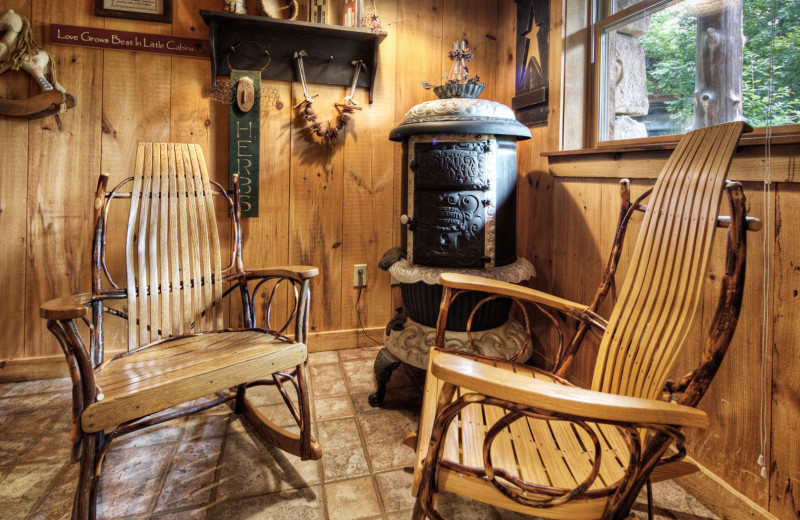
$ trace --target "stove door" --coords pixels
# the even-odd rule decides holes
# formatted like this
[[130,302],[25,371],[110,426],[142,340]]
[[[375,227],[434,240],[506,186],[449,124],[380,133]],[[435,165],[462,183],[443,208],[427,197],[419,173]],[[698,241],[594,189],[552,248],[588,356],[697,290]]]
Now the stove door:
[[486,192],[489,188],[485,165],[485,154],[488,148],[488,142],[440,142],[438,143],[420,143],[415,146],[415,157],[411,167],[414,172],[414,204],[413,257],[415,264],[438,267],[485,268],[485,237],[486,215],[485,206]]

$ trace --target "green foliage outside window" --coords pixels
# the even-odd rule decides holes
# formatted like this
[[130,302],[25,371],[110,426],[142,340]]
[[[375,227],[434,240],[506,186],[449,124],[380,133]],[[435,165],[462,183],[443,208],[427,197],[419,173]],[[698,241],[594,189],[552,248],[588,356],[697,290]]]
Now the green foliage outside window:
[[[695,62],[697,23],[692,9],[685,2],[651,15],[648,32],[638,39],[648,59],[647,95],[672,98],[664,103],[672,118],[690,124],[693,114],[693,94],[695,82]],[[769,105],[770,49],[772,37],[772,0],[743,0],[743,30],[745,41],[743,52],[743,76],[742,87],[744,116],[753,127],[767,126]],[[776,0],[772,117],[772,126],[800,123],[800,18],[800,0]]]

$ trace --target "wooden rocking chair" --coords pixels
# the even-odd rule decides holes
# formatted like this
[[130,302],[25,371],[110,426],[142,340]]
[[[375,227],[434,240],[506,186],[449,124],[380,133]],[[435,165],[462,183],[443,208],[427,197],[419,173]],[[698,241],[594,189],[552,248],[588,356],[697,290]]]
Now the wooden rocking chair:
[[[463,291],[481,291],[533,303],[557,322],[549,308],[578,320],[576,332],[565,348],[560,348],[552,374],[511,362],[435,349],[430,356],[418,441],[413,492],[417,499],[413,518],[444,518],[434,509],[435,493],[449,491],[503,508],[547,518],[576,519],[625,519],[643,485],[693,472],[697,468],[685,457],[683,426],[707,427],[708,415],[696,408],[726,352],[738,319],[745,273],[745,232],[761,228],[758,220],[746,217],[745,198],[740,184],[725,181],[731,159],[746,123],[734,122],[687,133],[671,156],[653,188],[631,205],[626,180],[622,185],[622,205],[615,243],[602,282],[591,305],[582,305],[527,288],[465,275],[447,274],[440,277],[445,288],[437,330],[437,346],[444,345],[444,329],[450,304]],[[700,365],[678,385],[665,381],[694,320],[707,272],[715,227],[728,227],[726,267],[719,302]],[[635,210],[646,210],[628,273],[608,322],[596,313],[612,284],[626,227]],[[576,388],[562,379],[587,331],[602,333],[591,389]],[[724,187],[730,205],[731,217],[717,217]],[[564,334],[559,327],[560,345],[564,347]],[[641,203],[649,195],[648,207]]]
[[[95,518],[96,496],[103,458],[113,438],[233,400],[235,413],[243,413],[265,440],[305,460],[321,458],[320,446],[312,439],[306,376],[306,366],[310,279],[319,273],[315,267],[291,266],[246,271],[242,265],[238,177],[234,176],[231,192],[210,180],[199,145],[143,143],[138,146],[135,174],[107,193],[108,175],[101,175],[96,194],[91,293],[51,301],[41,306],[40,313],[65,352],[73,385],[72,459],[81,463],[72,519]],[[110,202],[123,198],[131,199],[126,245],[127,289],[116,286],[106,267],[106,232]],[[245,396],[247,386],[276,384],[300,429],[299,436],[278,427],[261,414]],[[104,361],[103,313],[128,319],[128,351]],[[233,221],[230,265],[223,269],[213,195],[221,196],[227,201]],[[223,329],[223,298],[236,289],[241,297],[243,328]],[[263,283],[273,283],[264,328],[256,328],[255,299]],[[291,305],[283,310],[289,321],[272,330],[269,314],[277,293],[288,295]],[[91,346],[87,349],[76,325],[83,320],[88,326]],[[127,300],[127,310],[111,307],[108,300]],[[182,403],[193,403],[189,407],[158,414]],[[294,338],[284,336],[293,318]],[[192,402],[216,392],[215,400]],[[296,389],[293,397],[283,386],[287,382]],[[119,189],[132,182],[130,194]]]

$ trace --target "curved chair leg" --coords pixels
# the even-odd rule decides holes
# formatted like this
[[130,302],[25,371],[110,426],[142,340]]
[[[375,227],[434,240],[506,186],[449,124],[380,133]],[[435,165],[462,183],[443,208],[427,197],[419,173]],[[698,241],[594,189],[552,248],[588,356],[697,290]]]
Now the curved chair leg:
[[372,407],[381,407],[386,393],[386,387],[391,377],[392,372],[398,368],[401,362],[399,359],[392,354],[384,347],[379,351],[374,364],[374,372],[378,384],[378,388],[376,392],[370,395],[368,399],[369,403]]
[[[291,411],[301,429],[300,435],[288,431],[272,422],[245,396],[241,399],[243,416],[265,441],[279,448],[304,460],[319,460],[322,454],[320,445],[313,437],[310,429],[311,425],[308,385],[305,373],[305,363],[296,366],[295,382],[298,393],[298,400],[297,407]],[[284,394],[288,407],[290,399]],[[239,403],[237,398],[237,408]]]
[[77,487],[74,499],[72,517],[73,520],[95,520],[96,514],[96,500],[97,484],[95,481],[95,469],[97,458],[101,435],[100,433],[94,433],[90,434],[84,433],[82,437],[80,467]]

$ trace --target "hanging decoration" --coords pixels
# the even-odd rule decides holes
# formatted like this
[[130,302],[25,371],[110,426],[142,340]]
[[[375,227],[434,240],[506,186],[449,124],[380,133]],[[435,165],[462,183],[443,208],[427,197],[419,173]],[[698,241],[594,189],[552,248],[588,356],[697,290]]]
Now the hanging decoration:
[[75,105],[75,98],[67,93],[56,79],[56,63],[54,57],[35,43],[29,19],[9,9],[0,18],[0,70],[0,74],[21,69],[30,74],[41,88],[41,94],[21,100],[0,99],[0,115],[31,118],[38,118],[65,111]]
[[314,96],[309,95],[303,62],[303,58],[309,55],[302,49],[294,55],[305,99],[295,106],[306,121],[306,125],[311,134],[321,138],[323,143],[329,146],[333,146],[341,136],[340,132],[350,123],[356,110],[362,110],[353,97],[361,70],[367,68],[362,60],[354,60],[350,63],[355,67],[349,93],[344,99],[343,103],[335,103],[334,105],[339,112],[334,125],[330,120],[323,123],[318,122],[316,112],[313,108]]
[[379,17],[375,0],[372,0],[372,7],[365,7],[362,19],[362,27],[368,29],[372,30],[375,32],[385,32]]
[[[260,138],[261,74],[269,65],[271,61],[270,53],[259,44],[251,41],[244,41],[232,47],[226,59],[230,70],[229,96],[234,100],[230,105],[229,158],[229,184],[232,185],[233,174],[239,175],[241,215],[245,217],[257,217],[259,209],[259,180]],[[263,51],[265,63],[260,70],[237,70],[231,64],[231,56],[236,54],[237,48],[243,45],[255,45]]]
[[478,75],[470,77],[467,62],[471,61],[474,56],[467,46],[467,40],[453,42],[453,49],[448,53],[448,57],[453,64],[449,73],[441,77],[444,81],[442,85],[436,85],[423,81],[422,84],[425,89],[433,89],[435,93],[440,99],[451,98],[477,98],[483,91],[485,87],[485,83],[481,83]]

